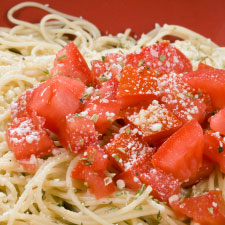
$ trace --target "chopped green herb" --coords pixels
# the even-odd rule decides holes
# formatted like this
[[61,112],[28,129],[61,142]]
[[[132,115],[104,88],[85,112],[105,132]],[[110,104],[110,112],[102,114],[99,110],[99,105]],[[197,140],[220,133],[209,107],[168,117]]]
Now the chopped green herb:
[[116,207],[113,207],[108,210],[109,213],[117,209]]
[[79,143],[82,147],[84,144],[84,140],[81,136],[79,139]]
[[42,71],[42,72],[46,74],[49,74],[49,70],[46,68],[44,68],[40,70]]
[[179,201],[179,203],[182,203],[185,198],[185,197],[186,196],[182,195]]
[[75,113],[74,116],[74,118],[83,117],[80,113]]
[[110,185],[108,184],[112,183],[112,178],[110,177],[106,177],[105,179],[104,177],[104,182],[105,186]]
[[145,189],[145,184],[143,184],[141,188],[138,192],[139,195],[142,195]]
[[145,65],[144,69],[150,70],[151,68],[147,66],[147,68]]
[[145,64],[145,60],[140,60],[138,64],[138,66],[143,66]]
[[107,122],[112,122],[115,121],[111,118],[107,118]]
[[117,148],[120,152],[125,153],[125,149],[123,148]]
[[84,182],[84,186],[88,188],[89,186],[88,182]]
[[22,53],[20,52],[21,51],[16,48],[10,48],[8,49],[10,52],[14,52],[13,53],[22,55]]
[[135,210],[143,210],[143,207],[142,206],[139,206],[135,207]]
[[72,77],[70,75],[66,75],[66,77]]
[[120,61],[118,62],[121,67],[123,68],[124,66],[124,62],[122,61]]
[[84,99],[89,97],[90,95],[90,93],[86,93],[82,95],[82,99],[83,97]]
[[139,176],[139,174],[140,173],[136,172],[136,176]]
[[95,123],[98,121],[99,117],[97,114],[93,114],[91,118],[90,119]]
[[106,57],[104,56],[102,56],[102,61],[105,62],[106,61]]
[[80,103],[84,103],[83,99],[79,99]]
[[130,132],[131,134],[131,129],[130,128],[126,128],[125,133],[129,134]]
[[213,116],[218,112],[216,111],[215,111],[211,113],[211,116]]
[[208,212],[209,211],[212,216],[213,214],[213,208],[208,208]]
[[75,78],[75,80],[81,81],[81,79],[79,78]]
[[119,158],[118,155],[114,154],[113,156],[117,162],[119,162]]
[[124,193],[122,192],[119,192],[115,193],[115,196],[120,196]]
[[61,55],[63,56],[59,56],[57,59],[57,61],[63,60],[63,59],[67,58],[68,55]]
[[162,217],[160,211],[157,213],[157,220],[158,222],[161,221]]
[[166,56],[162,54],[162,55],[159,56],[160,61],[164,62],[166,58]]
[[218,149],[217,149],[219,153],[221,153],[225,150],[224,149],[223,147],[218,147]]
[[103,74],[101,75],[97,78],[100,82],[108,81],[107,80],[109,79]]

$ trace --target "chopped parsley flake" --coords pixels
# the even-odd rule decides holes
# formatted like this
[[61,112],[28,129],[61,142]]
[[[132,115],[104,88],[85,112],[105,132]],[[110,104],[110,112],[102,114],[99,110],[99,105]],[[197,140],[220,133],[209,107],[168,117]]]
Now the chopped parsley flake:
[[218,149],[217,149],[219,153],[221,153],[225,150],[224,149],[223,147],[218,147]]
[[130,132],[131,134],[131,129],[130,128],[126,128],[125,133],[129,134]]
[[104,56],[102,56],[102,61],[105,62],[106,61],[106,57]]
[[59,56],[57,59],[57,61],[60,61],[66,58],[67,58],[68,55],[61,55],[63,56]]
[[14,52],[13,53],[22,55],[22,53],[20,52],[21,51],[16,48],[10,48],[8,49],[10,52]]
[[84,186],[88,188],[89,186],[88,182],[84,182]]
[[145,189],[145,184],[143,184],[141,188],[138,192],[139,195],[142,195]]
[[125,153],[125,149],[123,148],[117,148],[120,152]]
[[97,114],[93,114],[91,118],[91,119],[95,124],[98,120],[99,116]]
[[162,218],[160,211],[157,213],[157,221],[159,222]]
[[166,56],[162,54],[162,55],[159,56],[160,61],[164,62],[166,58]]
[[208,208],[208,212],[209,211],[212,216],[213,214],[213,208]]
[[118,155],[114,154],[113,156],[117,162],[119,162],[119,158]]
[[134,208],[136,209],[134,210],[143,210],[143,206],[138,206]]
[[79,139],[79,143],[82,147],[84,144],[84,139],[80,137]]
[[145,64],[145,60],[140,60],[138,64],[139,66],[143,66]]
[[46,68],[44,68],[40,70],[42,71],[42,72],[46,74],[49,74],[49,70]]
[[100,82],[108,81],[107,80],[109,79],[103,74],[101,75],[97,78]]

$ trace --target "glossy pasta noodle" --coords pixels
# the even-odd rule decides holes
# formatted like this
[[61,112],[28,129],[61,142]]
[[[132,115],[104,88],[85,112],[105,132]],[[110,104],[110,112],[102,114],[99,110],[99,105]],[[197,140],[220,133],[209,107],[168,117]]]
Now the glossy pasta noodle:
[[[70,178],[71,171],[78,160],[79,156],[75,157],[63,149],[58,152],[54,152],[55,155],[45,160],[38,159],[39,170],[33,176],[25,172],[15,159],[12,152],[8,149],[5,137],[6,126],[11,122],[10,111],[10,104],[28,88],[32,87],[50,78],[49,70],[52,66],[55,55],[60,48],[70,42],[65,34],[75,35],[74,42],[78,47],[89,65],[93,59],[99,59],[107,53],[115,52],[128,53],[136,50],[143,46],[149,45],[161,40],[165,35],[172,35],[183,39],[183,41],[176,41],[174,45],[189,58],[195,69],[200,61],[212,66],[225,69],[225,48],[219,47],[208,39],[194,32],[183,27],[172,25],[156,26],[154,30],[142,35],[140,39],[136,40],[129,36],[130,29],[116,36],[101,36],[100,32],[97,27],[86,20],[58,12],[42,4],[31,2],[24,2],[10,9],[8,13],[8,19],[17,26],[10,29],[0,27],[0,224],[16,225],[73,224],[93,225],[97,224],[108,225],[116,224],[123,225],[129,224],[134,225],[159,224],[180,225],[189,224],[187,222],[177,219],[171,209],[163,203],[154,200],[151,195],[151,187],[147,187],[141,195],[126,189],[116,191],[111,197],[98,200],[89,193],[78,192],[78,184]],[[216,169],[208,179],[202,181],[192,188],[192,196],[218,187],[222,190],[225,198],[225,182],[224,175]],[[50,13],[42,18],[39,24],[33,24],[13,18],[14,12],[24,7],[38,7]],[[12,53],[18,51],[23,55]],[[56,141],[56,146],[60,144]],[[142,210],[137,209],[141,206]]]

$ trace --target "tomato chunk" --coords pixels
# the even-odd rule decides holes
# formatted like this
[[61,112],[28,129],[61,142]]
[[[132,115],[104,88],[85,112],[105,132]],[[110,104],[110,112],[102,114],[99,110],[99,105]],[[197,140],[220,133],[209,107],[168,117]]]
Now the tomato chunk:
[[210,66],[201,62],[198,64],[198,66],[197,70],[201,70],[213,68],[213,67]]
[[87,148],[80,160],[75,167],[72,172],[71,175],[72,178],[77,179],[84,180],[90,191],[92,193],[96,196],[97,199],[101,198],[106,197],[111,194],[115,191],[115,187],[113,182],[112,179],[107,178],[105,174],[107,167],[109,163],[108,157],[104,150],[97,146],[93,147],[94,146],[91,146]]
[[[27,117],[22,117],[20,118],[15,118],[12,123],[7,130],[6,137],[9,148],[14,154],[16,159],[20,161],[22,165],[25,164],[31,164],[26,166],[24,165],[25,169],[34,171],[35,169],[34,163],[28,163],[33,155],[33,158],[37,157],[41,157],[50,155],[51,153],[56,147],[54,143],[51,139],[46,131],[42,127],[43,122],[41,118],[37,118],[35,123],[32,119]],[[37,123],[39,120],[39,124],[35,124]]]
[[128,125],[120,129],[120,133],[116,135],[115,136],[105,147],[105,149],[111,159],[113,163],[119,170],[123,171],[127,169],[140,157],[145,153],[147,152],[151,152],[153,150],[148,145],[138,133],[142,133],[136,128],[134,128],[130,125]]
[[71,114],[67,116],[64,126],[64,129],[61,129],[59,136],[59,139],[63,146],[70,151],[76,154],[77,153],[81,152],[91,145],[94,146],[98,144],[98,135],[95,129],[94,122],[88,119],[81,117],[76,117],[76,114],[75,116]]
[[80,179],[84,179],[85,177],[85,172],[89,170],[90,171],[98,173],[98,172],[103,173],[105,172],[109,163],[108,155],[104,152],[104,150],[97,146],[90,146],[86,149],[88,150],[85,150],[83,155],[79,161],[76,165],[71,174],[72,179],[73,178]]
[[126,67],[122,72],[119,84],[117,97],[121,102],[122,108],[124,108],[130,105],[134,105],[140,102],[140,101],[156,99],[159,94],[157,75],[154,71],[147,69],[143,69],[132,67]]
[[210,128],[215,131],[220,133],[221,134],[225,135],[225,108],[221,110],[220,111],[210,118]]
[[215,163],[206,157],[203,157],[202,164],[202,165],[199,169],[197,173],[198,174],[196,174],[192,177],[191,177],[186,181],[182,183],[182,187],[190,187],[195,184],[199,182],[200,180],[208,178],[215,168]]
[[184,75],[184,80],[190,84],[193,88],[199,89],[203,92],[207,93],[210,95],[214,108],[216,108],[221,109],[225,107],[225,97],[224,99],[225,93],[225,70],[220,69],[210,68],[211,69],[196,70],[198,71],[191,72]]
[[182,126],[182,122],[174,115],[169,111],[167,110],[163,104],[159,104],[158,100],[153,100],[151,104],[150,103],[147,109],[142,109],[138,112],[128,116],[127,120],[138,128],[142,133],[142,135],[146,141],[150,144],[156,144],[160,141],[174,133],[178,128]]
[[157,199],[161,201],[167,201],[172,195],[177,194],[180,192],[180,188],[179,181],[170,174],[168,174],[162,170],[154,168],[151,162],[152,156],[154,152],[153,150],[152,152],[148,152],[143,155],[129,168],[125,171],[121,173],[117,176],[117,179],[121,179],[125,181],[126,187],[130,188],[133,190],[137,190],[141,188],[144,183],[147,187],[149,184],[152,188],[151,196],[152,195]]
[[176,202],[171,204],[176,204],[176,209],[178,212],[183,214],[191,218],[196,222],[200,223],[202,225],[221,225],[225,224],[225,202],[222,196],[222,191],[213,190],[200,196],[187,198],[184,199],[181,204],[176,203]]
[[79,109],[80,105],[80,99],[84,91],[84,85],[82,82],[66,77],[61,77],[57,76],[59,77],[54,77],[47,81],[39,85],[33,92],[30,101],[27,106],[27,109],[30,116],[34,113],[45,118],[46,122],[45,127],[56,133],[60,133],[59,132],[65,119],[65,116],[71,113],[75,113]]
[[83,83],[87,84],[92,82],[92,78],[90,69],[89,69],[87,64],[83,57],[73,42],[70,42],[63,48],[58,52],[55,59],[53,68],[51,71],[52,75],[68,76],[72,78],[80,79]]
[[[206,113],[206,106],[203,94],[197,90],[191,87],[182,80],[182,75],[178,75],[174,73],[169,73],[171,74],[166,74],[160,77],[159,81],[161,96],[161,102],[174,114],[184,123],[188,122],[194,118],[198,120],[200,123],[204,120]],[[211,104],[208,101],[207,104]]]
[[140,52],[132,53],[127,55],[126,60],[126,65],[129,65],[137,67],[138,66],[142,66],[149,67],[154,70],[157,70],[159,74],[162,74],[172,72],[180,73],[185,72],[192,71],[192,66],[190,62],[186,57],[184,57],[186,56],[173,46],[168,43],[170,42],[165,41],[163,42],[154,44],[154,45],[149,46],[142,48]]
[[28,115],[27,109],[27,105],[30,100],[32,95],[33,89],[27,89],[16,101],[11,103],[11,114],[12,118],[14,118],[27,117]]
[[191,120],[193,121],[188,122],[171,136],[160,146],[158,150],[153,157],[152,162],[155,167],[163,170],[166,172],[171,173],[177,178],[181,181],[188,179],[193,176],[197,173],[202,164],[202,160],[204,141],[202,128],[196,120]]
[[204,139],[205,143],[204,148],[204,153],[207,157],[213,161],[218,163],[222,172],[225,173],[225,152],[224,150],[225,146],[225,142],[224,137],[223,137],[218,133],[220,132],[214,132],[210,130],[207,130],[204,135]]

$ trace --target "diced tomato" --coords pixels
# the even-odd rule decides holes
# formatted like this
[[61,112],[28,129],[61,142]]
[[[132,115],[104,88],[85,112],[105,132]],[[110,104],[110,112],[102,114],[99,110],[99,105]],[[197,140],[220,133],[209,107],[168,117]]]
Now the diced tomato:
[[110,54],[106,54],[105,58],[105,62],[107,62],[111,64],[117,64],[124,61],[124,56],[122,54],[116,53],[108,53]]
[[198,64],[198,68],[197,69],[198,71],[201,70],[213,68],[213,67],[210,66],[201,62]]
[[107,181],[108,177],[105,177],[107,176],[103,174],[101,175],[97,175],[96,173],[90,172],[89,173],[85,173],[85,180],[87,183],[89,187],[90,192],[94,194],[97,200],[98,199],[107,197],[111,194],[115,192],[115,186],[113,182],[113,181],[109,183]]
[[210,118],[210,128],[216,132],[220,132],[218,133],[225,135],[225,108],[221,110],[220,111]]
[[[50,155],[52,151],[56,147],[54,143],[49,136],[47,132],[41,126],[42,122],[40,118],[40,124],[38,125],[37,125],[33,122],[31,118],[26,117],[22,117],[20,118],[15,118],[12,123],[8,128],[6,136],[7,141],[9,148],[14,154],[16,159],[19,160],[29,161],[33,154],[36,157],[41,157]],[[28,166],[24,168],[29,169],[32,165]],[[39,118],[36,118],[36,120],[39,120]],[[32,164],[34,163],[29,163]]]
[[108,153],[113,163],[119,170],[123,171],[127,169],[140,157],[145,153],[147,152],[151,152],[152,150],[139,134],[140,133],[142,133],[136,128],[131,127],[133,126],[128,125],[122,128],[121,127],[120,133],[116,135],[115,136],[105,147],[106,152]]
[[38,167],[36,158],[33,154],[29,160],[28,159],[22,160],[18,160],[19,164],[22,165],[22,166],[26,172],[33,174],[34,173],[37,171],[37,167]]
[[225,108],[225,97],[224,99],[225,93],[225,70],[212,68],[209,69],[199,70],[185,74],[183,79],[193,87],[197,89],[200,89],[201,91],[210,95],[214,108],[216,108],[220,109]]
[[138,66],[150,67],[152,69],[158,71],[160,75],[161,74],[173,72],[179,73],[192,71],[192,66],[190,62],[182,52],[181,52],[173,46],[168,43],[170,42],[165,41],[163,42],[154,44],[154,45],[149,46],[142,48],[140,52],[132,53],[127,55],[126,58],[126,65],[129,65],[137,67]]
[[86,168],[90,171],[98,173],[99,172],[104,173],[106,170],[109,163],[108,155],[104,152],[104,150],[97,146],[90,146],[86,149],[88,150],[85,150],[83,155],[79,161],[76,165],[71,174],[72,179],[73,178],[80,179],[84,179],[85,175],[85,168]]
[[178,178],[181,182],[193,176],[197,173],[202,164],[202,159],[204,142],[203,131],[199,123],[195,120],[191,120],[193,121],[188,122],[171,136],[160,146],[158,150],[153,157],[152,162],[155,167],[163,170],[168,173],[172,173],[174,177]]
[[108,157],[104,150],[99,147],[95,146],[95,147],[91,146],[87,148],[82,157],[77,164],[73,170],[71,174],[71,177],[77,179],[83,180],[88,183],[91,192],[95,195],[97,199],[99,198],[106,197],[115,191],[115,187],[112,180],[111,180],[107,182],[107,178],[105,174],[107,167],[109,163]]
[[182,76],[174,73],[169,73],[171,74],[166,74],[160,77],[159,80],[160,89],[161,97],[161,102],[174,114],[184,123],[185,123],[194,118],[198,120],[201,123],[204,119],[206,115],[206,106],[203,94],[200,91],[200,93],[182,80]]
[[76,154],[84,150],[89,146],[96,146],[98,143],[98,135],[95,129],[95,127],[94,122],[88,119],[81,117],[77,117],[71,114],[67,116],[63,130],[62,128],[59,135],[59,139],[63,146],[70,151]]
[[197,174],[192,177],[189,178],[188,181],[186,181],[182,183],[182,187],[190,187],[195,184],[199,182],[200,180],[208,178],[215,168],[215,163],[207,158],[208,157],[203,157],[202,164],[202,165],[199,169],[197,173]]
[[30,100],[32,95],[33,89],[27,89],[16,101],[11,103],[11,114],[12,118],[16,118],[17,116],[17,118],[24,117],[28,116],[27,107],[27,105]]
[[146,69],[142,69],[133,67],[126,67],[122,72],[119,84],[117,97],[121,102],[122,109],[123,108],[127,107],[130,105],[134,105],[140,102],[141,101],[156,99],[159,94],[157,75],[154,71]]
[[101,83],[101,81],[99,79],[102,75],[106,73],[109,68],[109,64],[99,60],[93,60],[92,63],[92,67],[91,72],[94,83],[98,84],[99,86]]
[[225,173],[225,150],[224,152],[225,146],[225,138],[220,135],[219,132],[214,132],[210,130],[207,130],[204,135],[204,139],[205,143],[204,148],[204,154],[211,160],[218,163],[222,172]]
[[118,101],[112,100],[102,99],[98,100],[94,100],[87,103],[84,109],[84,113],[86,114],[87,112],[87,116],[86,117],[94,121],[95,123],[96,130],[100,133],[105,133],[107,129],[117,117],[117,116],[119,113],[120,109],[120,105]]
[[150,185],[152,188],[151,196],[152,195],[156,198],[161,201],[167,201],[172,195],[177,194],[181,191],[180,190],[179,181],[176,179],[170,174],[168,174],[162,170],[154,168],[151,162],[153,152],[148,152],[143,155],[129,168],[128,169],[117,176],[117,179],[121,179],[125,181],[126,187],[128,187],[132,189],[132,190],[136,190],[140,189],[143,183],[147,186]]
[[142,133],[142,135],[146,141],[150,144],[156,144],[160,141],[174,133],[178,128],[182,126],[182,122],[174,115],[169,111],[167,110],[163,104],[159,104],[158,100],[153,100],[151,104],[149,105],[147,109],[142,109],[138,112],[132,113],[134,114],[127,116],[127,120],[138,128]]
[[81,98],[84,91],[84,85],[82,82],[66,77],[62,77],[56,76],[58,77],[54,77],[38,86],[33,92],[30,101],[27,106],[27,109],[30,116],[34,113],[45,118],[46,122],[45,126],[53,132],[58,133],[64,122],[65,116],[71,113],[75,113],[79,109],[80,105],[79,99]]
[[180,204],[176,202],[172,202],[172,207],[179,213],[181,213],[191,218],[196,222],[200,223],[202,225],[224,225],[225,223],[225,202],[223,198],[222,193],[221,191],[213,190],[201,195],[196,197],[185,198],[182,202],[181,204]]
[[68,76],[72,78],[80,79],[83,83],[87,84],[92,82],[91,72],[86,62],[81,54],[73,42],[70,42],[63,48],[57,53],[54,63],[54,66],[51,72],[53,75]]

